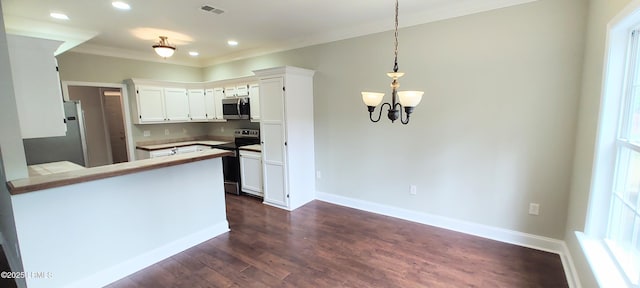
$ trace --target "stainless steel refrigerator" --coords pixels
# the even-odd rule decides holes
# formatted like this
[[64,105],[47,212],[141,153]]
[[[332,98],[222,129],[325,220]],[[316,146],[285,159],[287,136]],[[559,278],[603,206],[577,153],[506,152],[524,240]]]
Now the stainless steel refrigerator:
[[24,146],[27,163],[29,165],[62,161],[69,161],[80,165],[85,166],[85,155],[86,147],[84,143],[84,128],[82,114],[79,102],[67,101],[63,103],[65,113],[67,129],[66,136],[23,139]]

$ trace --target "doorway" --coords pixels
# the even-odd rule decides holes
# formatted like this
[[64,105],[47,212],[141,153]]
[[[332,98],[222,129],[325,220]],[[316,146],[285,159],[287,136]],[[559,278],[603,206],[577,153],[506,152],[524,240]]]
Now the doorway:
[[63,90],[65,101],[76,101],[80,103],[83,126],[86,151],[86,167],[93,167],[130,161],[131,157],[130,149],[131,145],[131,132],[129,128],[127,99],[125,86],[121,84],[112,84],[77,82],[63,82]]
[[124,118],[121,91],[119,90],[106,90],[102,89],[102,101],[104,108],[104,118],[106,122],[106,128],[111,150],[112,159],[112,163],[120,163],[129,161],[127,154],[126,143],[126,136],[124,124]]

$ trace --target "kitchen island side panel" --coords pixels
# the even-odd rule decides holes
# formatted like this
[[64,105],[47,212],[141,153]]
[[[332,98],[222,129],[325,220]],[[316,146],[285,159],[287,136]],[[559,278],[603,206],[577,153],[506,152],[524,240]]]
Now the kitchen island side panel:
[[221,157],[60,187],[12,196],[16,227],[18,235],[22,262],[26,272],[44,273],[42,278],[27,278],[28,287],[96,287],[103,286],[202,242],[228,231],[229,226],[226,217]]

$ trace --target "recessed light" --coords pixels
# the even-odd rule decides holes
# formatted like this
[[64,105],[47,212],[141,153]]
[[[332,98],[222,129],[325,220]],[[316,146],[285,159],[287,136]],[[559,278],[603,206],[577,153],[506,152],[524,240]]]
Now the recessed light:
[[237,46],[238,44],[238,42],[234,40],[230,40],[227,42],[229,46]]
[[194,57],[199,55],[200,54],[196,51],[190,51],[189,54],[190,56],[194,56]]
[[69,18],[66,14],[55,12],[53,12],[49,15],[53,18],[63,20],[69,20]]
[[131,9],[130,5],[124,2],[120,1],[114,1],[113,3],[112,1],[112,6],[118,9],[125,10],[129,10]]

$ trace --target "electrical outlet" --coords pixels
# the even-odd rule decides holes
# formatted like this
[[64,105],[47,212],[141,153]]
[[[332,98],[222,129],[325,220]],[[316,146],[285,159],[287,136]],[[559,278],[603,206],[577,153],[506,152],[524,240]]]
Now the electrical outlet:
[[537,203],[530,203],[529,206],[529,214],[532,215],[539,215],[539,211],[540,205]]
[[410,185],[410,194],[415,195],[417,194],[417,189],[416,185]]
[[148,130],[144,130],[143,135],[145,137],[147,137],[151,136],[151,132]]
[[185,128],[182,129],[183,134],[187,134],[188,130]]
[[322,174],[321,171],[317,170],[319,171],[316,171],[316,177],[317,179],[321,179],[322,178]]
[[169,129],[165,129],[165,133],[164,131],[165,135],[170,135],[170,130]]
[[224,132],[224,127],[220,127],[220,132]]

